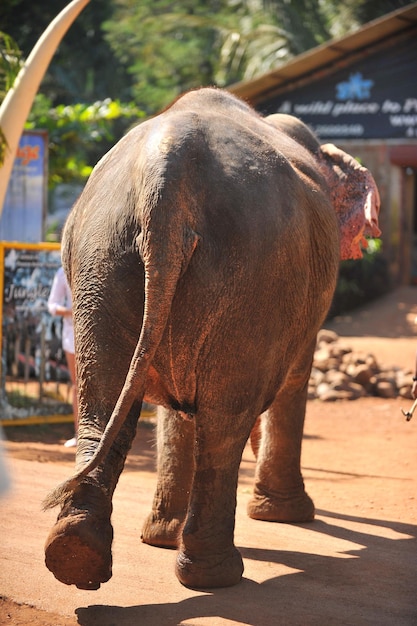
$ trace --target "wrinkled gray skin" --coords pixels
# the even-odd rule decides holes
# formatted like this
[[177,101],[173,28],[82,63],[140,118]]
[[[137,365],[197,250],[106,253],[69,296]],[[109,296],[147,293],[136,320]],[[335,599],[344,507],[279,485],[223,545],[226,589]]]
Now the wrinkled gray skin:
[[[178,547],[176,574],[183,584],[197,589],[237,584],[243,572],[242,559],[233,542],[237,478],[242,452],[258,416],[262,415],[254,494],[249,506],[250,517],[275,521],[305,521],[314,518],[314,505],[305,491],[299,465],[307,389],[317,331],[325,318],[334,290],[340,255],[357,255],[364,230],[377,235],[378,195],[371,175],[354,160],[334,147],[327,155],[304,124],[285,115],[263,119],[242,102],[221,90],[203,89],[183,96],[162,114],[130,131],[98,164],[68,220],[63,241],[63,261],[73,291],[80,415],[75,475],[46,498],[45,507],[61,504],[61,513],[46,542],[46,564],[61,582],[92,590],[111,577],[112,496],[135,432],[143,398],[159,405],[158,482],[153,509],[144,526],[143,541],[156,545]],[[342,190],[359,189],[353,203]],[[350,236],[339,238],[339,225]],[[327,185],[337,180],[337,192]],[[332,197],[342,202],[335,208]]]

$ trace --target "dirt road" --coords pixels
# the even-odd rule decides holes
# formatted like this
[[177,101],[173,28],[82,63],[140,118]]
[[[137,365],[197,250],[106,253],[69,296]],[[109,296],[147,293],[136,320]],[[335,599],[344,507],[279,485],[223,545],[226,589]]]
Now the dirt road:
[[[317,516],[314,523],[294,525],[265,523],[248,519],[245,511],[252,489],[254,459],[249,447],[245,451],[240,473],[235,539],[245,561],[244,581],[236,587],[208,592],[196,592],[182,587],[173,574],[175,552],[153,548],[140,542],[141,523],[150,508],[155,482],[154,430],[150,423],[141,425],[115,495],[113,521],[115,531],[113,578],[97,591],[83,591],[60,584],[43,565],[43,544],[57,512],[41,513],[40,502],[48,490],[71,473],[74,453],[61,445],[69,433],[69,425],[6,428],[7,461],[13,480],[12,491],[0,501],[0,595],[0,624],[44,626],[84,625],[89,626],[224,626],[235,625],[266,626],[365,625],[408,626],[417,625],[417,415],[407,423],[399,408],[409,408],[411,401],[366,398],[356,401],[327,404],[314,401],[309,403],[302,462],[307,489],[316,502]],[[404,288],[347,318],[335,321],[331,326],[350,346],[372,352],[381,362],[413,368],[417,343],[417,289]]]

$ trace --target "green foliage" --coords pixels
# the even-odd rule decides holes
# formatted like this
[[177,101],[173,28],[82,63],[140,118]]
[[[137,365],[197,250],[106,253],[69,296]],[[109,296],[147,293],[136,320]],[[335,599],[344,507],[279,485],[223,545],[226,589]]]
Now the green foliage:
[[[184,91],[196,87],[215,84],[225,86],[241,80],[247,80],[283,63],[295,55],[358,27],[363,23],[407,4],[406,0],[383,0],[377,3],[370,0],[346,0],[342,3],[330,0],[193,0],[94,0],[85,7],[66,34],[52,60],[40,90],[49,98],[53,105],[106,100],[134,101],[149,114],[154,114]],[[2,29],[17,42],[26,58],[41,34],[56,15],[68,4],[68,0],[1,0],[0,5],[0,22]]]
[[[59,182],[83,181],[95,163],[124,132],[129,125],[145,114],[153,115],[187,89],[207,85],[226,86],[240,80],[247,80],[280,65],[292,57],[335,36],[340,36],[368,21],[406,4],[405,0],[346,0],[342,3],[331,0],[170,0],[94,0],[82,11],[64,37],[50,64],[29,119],[27,128],[47,128],[50,138],[50,187]],[[0,100],[4,96],[21,64],[20,47],[23,57],[28,56],[39,37],[51,21],[68,4],[68,0],[1,0],[0,5],[0,24],[7,35],[0,35]],[[0,132],[0,162],[4,141]],[[132,100],[137,104],[121,105]]]
[[373,239],[368,241],[368,249],[363,253],[363,259],[342,261],[340,265],[339,276],[333,300],[328,317],[330,318],[347,313],[347,312],[381,296],[388,291],[390,287],[389,280],[389,274],[386,260],[382,254],[382,243],[380,239]]
[[206,2],[185,0],[176,3],[165,0],[145,0],[139,3],[134,3],[124,0],[116,0],[113,18],[103,24],[107,41],[121,64],[127,68],[132,82],[132,93],[136,101],[140,103],[148,113],[154,113],[174,99],[181,93],[191,88],[214,83],[214,66],[219,46],[215,17],[221,15],[220,22],[228,21],[227,4],[224,0],[210,0]]
[[30,408],[33,406],[35,398],[22,392],[18,390],[7,391],[7,399],[10,405],[16,408]]
[[[106,20],[111,18],[114,9],[113,0],[92,0],[79,15],[66,33],[53,57],[40,90],[51,99],[53,105],[80,102],[92,102],[109,98],[130,101],[131,97],[129,86],[129,79],[124,68],[119,64],[113,52],[104,38],[101,25]],[[0,28],[14,38],[22,52],[24,58],[28,57],[37,41],[52,20],[69,4],[68,0],[0,0]]]
[[[339,37],[360,26],[365,4],[367,19],[372,19],[372,8],[367,0],[345,0],[344,4],[331,0],[219,0],[179,0],[175,2],[168,0],[143,0],[139,3],[131,0],[115,0],[112,18],[103,24],[106,40],[121,64],[128,71],[131,82],[131,94],[150,113],[156,112],[185,90],[204,85],[214,84],[223,87],[241,80],[248,80],[285,62],[294,56],[325,42],[334,36]],[[401,0],[385,0],[389,11],[403,4]],[[374,5],[374,17],[382,14]]]
[[[21,58],[21,53],[16,43],[10,35],[0,31],[0,101],[3,100],[7,92],[12,86],[15,79],[20,69],[22,63]],[[0,168],[4,161],[5,152],[7,145],[7,141],[0,127]]]
[[15,79],[21,67],[22,63],[21,58],[22,54],[13,38],[9,35],[0,31],[0,100],[3,100],[7,92],[12,86]]
[[349,1],[354,5],[355,15],[359,23],[365,23],[387,14],[388,13],[411,4],[410,0],[378,0],[378,3],[373,0],[364,0],[352,2],[352,0]]
[[81,103],[52,107],[50,99],[38,93],[26,126],[27,129],[47,129],[49,139],[49,168],[50,172],[49,183],[50,188],[62,182],[82,182],[86,180],[96,162],[117,140],[127,126],[137,122],[143,117],[144,113],[131,103],[123,103],[109,99],[99,101],[89,105]]

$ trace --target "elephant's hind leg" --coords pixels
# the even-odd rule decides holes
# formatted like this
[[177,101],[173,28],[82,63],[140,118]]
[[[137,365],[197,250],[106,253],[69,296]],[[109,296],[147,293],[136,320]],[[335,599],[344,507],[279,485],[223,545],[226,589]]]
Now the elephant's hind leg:
[[300,464],[309,370],[293,374],[288,384],[278,394],[269,410],[261,416],[260,424],[261,434],[257,457],[254,494],[248,505],[248,515],[254,519],[279,522],[306,522],[314,519],[314,505],[304,488]]
[[98,487],[84,483],[79,486],[70,503],[64,505],[56,523],[50,532],[45,544],[45,561],[46,565],[59,581],[69,585],[74,583],[78,588],[94,590],[99,588],[101,584],[110,579],[112,572],[111,544],[113,537],[113,531],[110,523],[111,503]]
[[[89,306],[77,306],[74,322],[77,340],[77,365],[79,400],[79,423],[76,459],[76,469],[83,467],[92,457],[102,437],[124,383],[135,344],[135,337],[139,334],[141,321],[130,312],[129,303],[133,311],[140,310],[141,300],[133,303],[125,298],[125,286],[117,266],[113,273],[100,282],[80,273],[73,287],[74,303],[88,295]],[[111,551],[113,531],[110,519],[112,510],[112,497],[136,432],[142,399],[138,397],[134,402],[107,455],[97,468],[84,478],[78,488],[65,501],[56,523],[48,536],[45,548],[46,565],[58,580],[82,588],[97,588],[111,577],[112,556]],[[85,286],[80,296],[77,284]],[[82,272],[87,273],[89,267],[87,262]]]
[[151,512],[145,521],[142,532],[142,542],[159,547],[172,548],[177,548],[180,539],[180,535],[187,511],[194,470],[194,423],[184,420],[176,411],[158,407],[157,441],[158,459],[158,481]]
[[[125,459],[136,431],[137,417],[140,412],[140,403],[135,403],[105,461],[84,480],[65,502],[55,524],[48,535],[45,546],[45,564],[59,581],[69,585],[73,584],[82,589],[98,589],[100,585],[110,579],[112,572],[112,560],[111,547],[113,536],[113,529],[110,521],[112,509],[112,496],[124,464]],[[88,440],[82,420],[80,420],[79,439],[77,454],[77,460],[94,442]],[[98,429],[95,439],[99,437],[103,428],[102,424]],[[90,425],[90,437],[92,432]]]
[[187,518],[182,534],[176,565],[176,574],[181,583],[193,589],[201,589],[232,586],[240,582],[243,571],[243,562],[240,554],[234,544],[234,532],[237,480],[242,452],[250,432],[250,423],[246,415],[240,418],[235,416],[227,417],[220,421],[211,415],[196,415],[196,435],[195,472],[191,492]]

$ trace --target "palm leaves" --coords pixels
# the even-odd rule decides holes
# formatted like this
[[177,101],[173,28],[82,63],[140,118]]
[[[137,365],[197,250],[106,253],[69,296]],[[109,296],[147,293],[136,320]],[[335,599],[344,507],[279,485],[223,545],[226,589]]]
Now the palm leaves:
[[16,77],[22,65],[21,53],[16,43],[12,37],[0,31],[0,100],[3,100],[6,93],[11,88]]
[[[22,64],[21,53],[15,41],[8,35],[0,31],[0,101],[3,100],[7,92],[12,86]],[[7,141],[0,127],[0,168],[4,161],[4,156],[7,145]]]

